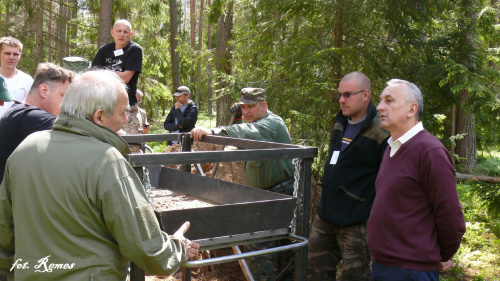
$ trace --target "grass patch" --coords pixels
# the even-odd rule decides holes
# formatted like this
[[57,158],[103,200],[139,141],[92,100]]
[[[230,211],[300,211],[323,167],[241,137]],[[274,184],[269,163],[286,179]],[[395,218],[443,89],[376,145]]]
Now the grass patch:
[[477,156],[477,161],[478,163],[476,169],[473,171],[475,172],[486,175],[496,177],[500,177],[500,152],[479,152]]
[[479,196],[477,191],[478,185],[466,182],[456,184],[465,217],[467,230],[463,238],[461,246],[454,258],[457,265],[454,269],[442,275],[439,279],[448,281],[455,280],[472,280],[476,281],[483,280],[500,280],[500,220],[496,215],[492,215],[488,210],[487,203]]

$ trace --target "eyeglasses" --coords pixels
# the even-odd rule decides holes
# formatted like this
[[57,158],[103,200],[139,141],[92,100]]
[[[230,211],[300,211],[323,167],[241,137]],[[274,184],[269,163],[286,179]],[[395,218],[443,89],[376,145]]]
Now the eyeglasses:
[[346,99],[350,98],[351,96],[365,91],[366,90],[362,90],[352,93],[337,93],[336,95],[339,100],[342,96],[343,97]]

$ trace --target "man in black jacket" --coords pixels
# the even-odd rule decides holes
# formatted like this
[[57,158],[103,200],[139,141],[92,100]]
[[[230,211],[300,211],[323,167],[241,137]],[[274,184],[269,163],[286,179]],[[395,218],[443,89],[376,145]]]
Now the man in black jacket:
[[189,88],[185,86],[180,86],[173,95],[177,101],[172,108],[167,117],[164,123],[164,128],[171,133],[177,133],[190,132],[194,128],[197,121],[198,115],[198,110],[195,103],[189,99],[191,93]]
[[341,276],[342,281],[357,281],[370,280],[370,263],[371,259],[366,236],[366,225],[375,196],[375,182],[384,151],[387,146],[388,132],[380,127],[380,118],[371,99],[371,86],[370,79],[364,74],[360,72],[353,72],[346,75],[340,82],[337,96],[342,110],[336,115],[334,129],[330,143],[329,156],[325,164],[322,182],[322,192],[316,216],[313,223],[309,243],[309,261],[308,280],[319,280],[323,281],[336,280],[337,270],[337,265],[343,260]]

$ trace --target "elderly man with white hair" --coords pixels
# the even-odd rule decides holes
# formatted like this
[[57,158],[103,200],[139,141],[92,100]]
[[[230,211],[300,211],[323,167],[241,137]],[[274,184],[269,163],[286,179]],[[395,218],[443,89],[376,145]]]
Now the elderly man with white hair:
[[416,84],[403,80],[393,79],[387,82],[387,87],[383,90],[377,110],[380,114],[381,126],[390,132],[391,136],[388,141],[389,146],[385,151],[375,184],[376,194],[367,226],[369,248],[373,257],[371,281],[388,280],[413,281],[414,280],[439,281],[439,272],[449,270],[455,265],[452,258],[460,246],[462,237],[466,230],[464,218],[456,189],[455,171],[449,153],[439,140],[424,129],[421,119],[423,111],[423,96]]
[[199,246],[183,237],[190,225],[187,221],[172,237],[162,232],[137,174],[122,155],[130,152],[126,142],[116,133],[127,120],[126,111],[129,107],[125,84],[115,73],[108,71],[91,71],[77,76],[66,92],[61,107],[61,112],[52,129],[32,134],[23,141],[8,160],[3,183],[0,187],[0,270],[14,275],[17,280],[126,280],[130,260],[151,274],[166,275],[174,273],[183,261],[195,255]]

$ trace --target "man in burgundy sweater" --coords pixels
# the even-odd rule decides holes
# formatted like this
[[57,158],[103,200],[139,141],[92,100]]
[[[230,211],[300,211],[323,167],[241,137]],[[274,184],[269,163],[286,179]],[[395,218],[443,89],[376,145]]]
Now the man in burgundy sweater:
[[458,249],[466,229],[463,215],[456,188],[455,172],[450,155],[438,139],[427,132],[420,121],[423,109],[423,96],[416,85],[405,80],[391,79],[382,93],[380,103],[377,108],[381,118],[381,126],[389,131],[391,135],[388,141],[389,146],[385,152],[376,181],[376,196],[368,223],[368,243],[373,259],[371,280],[396,280],[400,281],[411,280],[439,281],[439,272],[449,270],[455,265],[452,258]]

